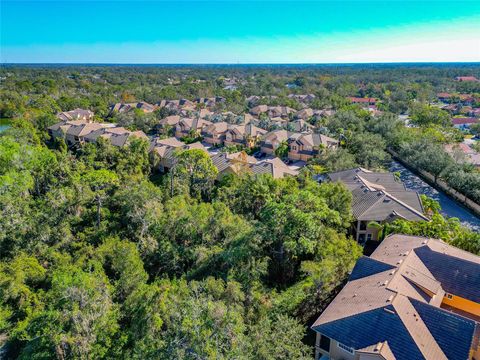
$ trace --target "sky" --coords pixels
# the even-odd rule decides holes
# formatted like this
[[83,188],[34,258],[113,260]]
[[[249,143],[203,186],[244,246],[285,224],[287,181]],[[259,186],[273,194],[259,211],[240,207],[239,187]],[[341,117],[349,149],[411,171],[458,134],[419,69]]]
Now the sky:
[[179,63],[186,64],[209,63],[327,63],[412,62],[480,62],[480,0],[461,1],[367,0],[344,1],[340,0],[294,1],[136,1],[132,0],[112,1],[85,0],[51,1],[0,0],[0,63]]

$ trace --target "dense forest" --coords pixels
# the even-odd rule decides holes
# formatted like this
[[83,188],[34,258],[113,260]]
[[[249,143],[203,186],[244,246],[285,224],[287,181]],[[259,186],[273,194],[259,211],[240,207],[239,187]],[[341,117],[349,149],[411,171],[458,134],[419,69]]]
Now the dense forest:
[[[386,169],[391,159],[387,149],[392,148],[413,164],[450,183],[473,200],[480,202],[480,173],[467,164],[457,163],[443,151],[443,144],[462,141],[464,134],[450,125],[450,115],[433,106],[438,91],[480,94],[480,82],[454,82],[453,77],[466,74],[480,77],[479,65],[407,66],[218,67],[8,66],[1,67],[0,117],[8,120],[12,127],[0,133],[0,357],[10,359],[305,359],[313,356],[312,339],[308,327],[340,289],[363,249],[349,235],[352,195],[342,183],[318,183],[313,175],[360,166],[372,169]],[[323,133],[343,139],[343,146],[336,151],[325,151],[307,165],[298,176],[275,179],[266,175],[227,176],[216,182],[217,171],[208,155],[195,149],[179,153],[175,174],[160,174],[152,170],[148,141],[138,139],[121,148],[102,140],[73,149],[49,138],[46,128],[57,121],[56,113],[80,108],[93,110],[98,120],[114,122],[155,135],[157,122],[169,114],[161,110],[146,114],[138,112],[108,116],[113,103],[221,96],[226,99],[214,111],[241,114],[249,110],[247,96],[265,96],[259,102],[301,109],[301,104],[288,94],[316,94],[311,108],[336,110],[333,115],[311,122]],[[443,218],[436,202],[424,197],[424,207],[432,221],[419,223],[398,220],[384,227],[384,234],[399,232],[440,238],[467,251],[480,254],[480,235],[462,227],[457,219]],[[347,101],[347,96],[374,97],[381,100],[379,117]],[[414,126],[407,127],[397,116],[408,113]],[[234,79],[236,88],[225,88],[225,82]]]

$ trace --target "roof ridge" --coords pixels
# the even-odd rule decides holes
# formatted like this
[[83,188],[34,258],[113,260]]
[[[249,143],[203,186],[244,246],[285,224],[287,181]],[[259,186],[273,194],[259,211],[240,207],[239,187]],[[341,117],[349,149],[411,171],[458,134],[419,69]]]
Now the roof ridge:
[[[371,191],[386,191],[384,186],[371,182],[364,178],[360,175],[357,174],[356,177],[358,177],[363,184]],[[374,190],[371,190],[372,189]]]
[[386,195],[392,198],[393,200],[402,205],[411,211],[422,217],[426,220],[431,220],[426,217],[426,216],[415,209],[409,205],[402,201],[397,198],[390,193],[386,191],[383,191],[385,194]]
[[407,296],[397,294],[392,303],[396,312],[422,354],[427,359],[444,360],[448,360],[446,356],[412,304]]

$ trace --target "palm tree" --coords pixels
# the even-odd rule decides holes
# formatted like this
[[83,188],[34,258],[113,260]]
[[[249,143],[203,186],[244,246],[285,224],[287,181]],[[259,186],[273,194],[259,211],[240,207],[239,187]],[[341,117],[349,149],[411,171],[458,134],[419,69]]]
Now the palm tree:
[[372,221],[367,224],[367,227],[374,228],[378,230],[378,239],[379,241],[383,241],[388,234],[392,233],[392,228],[390,223],[388,222],[381,223],[374,221]]

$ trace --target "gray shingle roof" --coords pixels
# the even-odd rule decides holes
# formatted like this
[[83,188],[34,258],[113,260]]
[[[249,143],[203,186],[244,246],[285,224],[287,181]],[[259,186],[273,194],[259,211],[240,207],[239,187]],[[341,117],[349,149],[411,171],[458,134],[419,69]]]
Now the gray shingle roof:
[[332,181],[339,181],[344,183],[351,191],[353,196],[352,203],[352,213],[355,219],[366,221],[382,221],[394,219],[398,217],[414,221],[428,220],[423,214],[423,207],[419,195],[415,192],[406,190],[404,184],[396,180],[393,174],[373,172],[360,168],[357,168],[328,174],[328,178]]

